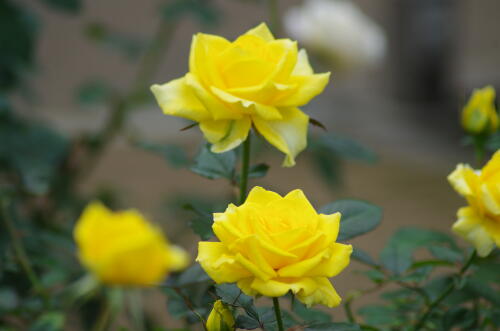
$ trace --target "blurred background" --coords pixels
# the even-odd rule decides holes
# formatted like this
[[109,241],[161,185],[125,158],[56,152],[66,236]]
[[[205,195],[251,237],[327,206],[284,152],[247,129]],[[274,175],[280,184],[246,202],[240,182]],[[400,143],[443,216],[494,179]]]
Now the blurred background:
[[[358,141],[361,155],[341,157],[330,170],[340,173],[331,182],[318,174],[314,157],[305,153],[300,155],[294,168],[281,168],[282,155],[275,150],[263,148],[256,160],[269,163],[270,169],[266,178],[250,181],[283,193],[301,187],[317,207],[341,197],[365,199],[382,207],[384,211],[383,224],[375,231],[352,243],[371,252],[378,252],[395,229],[403,225],[415,225],[446,231],[455,219],[456,209],[463,203],[448,185],[446,177],[458,162],[473,162],[471,148],[462,147],[459,112],[472,90],[489,84],[500,87],[500,24],[500,3],[496,0],[352,0],[369,22],[367,26],[377,32],[364,49],[356,33],[357,21],[348,21],[345,26],[332,26],[332,31],[319,30],[323,35],[338,34],[352,41],[358,52],[370,52],[376,48],[374,57],[346,64],[341,54],[330,55],[329,50],[309,48],[296,34],[305,31],[294,18],[287,18],[291,11],[303,8],[302,0],[281,0],[278,8],[283,24],[277,35],[299,39],[299,44],[307,48],[316,72],[332,71],[331,81],[325,92],[304,108],[306,112],[324,124],[328,131]],[[143,84],[163,83],[183,75],[188,71],[188,56],[192,35],[200,31],[225,36],[230,40],[270,17],[265,1],[238,0],[197,1],[205,4],[188,15],[181,11],[165,10],[166,1],[143,1],[129,0],[83,1],[80,10],[61,11],[48,7],[44,1],[16,0],[10,2],[35,16],[37,33],[31,69],[22,73],[22,88],[10,93],[9,100],[18,113],[34,121],[41,121],[72,138],[102,130],[112,113],[113,102],[102,102],[110,89],[119,93],[131,89],[141,63],[141,48],[158,30],[165,14],[173,19],[159,32],[172,36],[157,60],[158,65]],[[114,135],[84,181],[77,186],[83,192],[112,189],[123,206],[138,208],[165,227],[169,238],[189,246],[193,257],[196,253],[196,240],[172,202],[206,194],[215,200],[231,195],[231,188],[224,180],[208,181],[182,168],[171,167],[161,156],[137,147],[136,140],[160,144],[174,144],[185,147],[189,156],[193,156],[203,140],[197,128],[179,132],[187,124],[182,120],[165,115],[147,94],[129,114],[123,128]],[[360,282],[360,278],[339,275],[334,282],[341,295]],[[311,131],[321,133],[321,129],[312,127]]]

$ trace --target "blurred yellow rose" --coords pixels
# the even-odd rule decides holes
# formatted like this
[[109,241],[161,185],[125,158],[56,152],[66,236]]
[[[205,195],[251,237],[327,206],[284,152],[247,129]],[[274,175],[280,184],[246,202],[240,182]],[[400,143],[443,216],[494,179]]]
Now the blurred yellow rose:
[[488,255],[496,246],[500,246],[500,151],[497,151],[492,158],[481,171],[472,169],[469,165],[459,164],[457,167],[447,178],[456,191],[467,199],[469,206],[460,208],[457,215],[458,219],[453,226],[453,230],[475,246],[478,255],[483,257]]
[[301,190],[294,190],[284,197],[260,187],[253,188],[244,204],[240,206],[229,205],[225,212],[214,214],[213,230],[221,242],[200,242],[197,260],[212,279],[217,283],[226,283],[235,282],[246,295],[255,295],[259,294],[270,297],[278,297],[292,291],[300,301],[309,306],[313,304],[323,304],[330,307],[338,305],[341,299],[328,279],[340,273],[349,263],[352,246],[335,242],[339,231],[340,213],[335,213],[331,215],[317,214]]
[[294,166],[296,155],[306,147],[308,118],[298,107],[305,105],[315,96],[322,92],[328,82],[330,73],[314,74],[304,49],[298,50],[297,43],[289,39],[275,39],[264,22],[231,42],[219,36],[199,33],[193,37],[189,61],[189,72],[185,76],[162,85],[153,85],[151,89],[164,113],[189,119],[198,122],[205,137],[212,145],[212,151],[218,153],[225,152],[238,146],[245,140],[252,126],[270,143],[286,155],[284,166]]
[[112,212],[100,203],[94,202],[86,207],[76,225],[74,235],[78,248],[78,254],[82,264],[86,267],[104,284],[115,285],[150,286],[161,282],[170,270],[180,270],[188,264],[188,255],[181,249],[169,244],[158,229],[147,222],[140,213],[134,210],[129,210],[117,212]]
[[217,300],[214,304],[213,308],[211,312],[208,317],[206,325],[208,331],[231,331],[235,330],[235,321],[233,315],[229,309],[221,300]]
[[494,102],[495,98],[495,89],[491,86],[487,86],[481,89],[475,89],[467,104],[463,109],[462,114],[462,125],[465,130],[466,131],[472,134],[478,134],[486,132],[493,132],[497,130],[499,125],[499,121]]

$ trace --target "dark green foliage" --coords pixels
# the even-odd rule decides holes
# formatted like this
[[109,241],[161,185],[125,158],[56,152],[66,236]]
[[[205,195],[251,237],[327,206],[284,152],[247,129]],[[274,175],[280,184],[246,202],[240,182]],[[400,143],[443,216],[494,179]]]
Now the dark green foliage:
[[68,144],[67,140],[59,134],[49,128],[24,122],[17,118],[9,117],[0,120],[0,151],[0,162],[19,175],[26,190],[35,194],[42,194],[47,193],[66,155]]
[[293,300],[293,311],[297,316],[301,318],[305,324],[322,323],[326,323],[331,322],[331,318],[330,314],[320,310],[312,308],[308,308],[298,300]]
[[360,249],[355,247],[352,252],[351,257],[356,260],[365,264],[376,267],[378,265],[372,257],[366,252]]
[[404,228],[395,233],[380,255],[382,264],[389,270],[396,274],[400,274],[406,271],[412,264],[412,257],[415,251],[419,248],[431,245],[438,244],[449,245],[447,246],[451,249],[457,248],[452,238],[440,232],[415,228]]
[[37,31],[37,20],[31,13],[24,8],[20,7],[15,1],[5,0],[0,0],[0,43],[1,47],[0,56],[0,93],[10,91],[21,83],[21,79],[33,68],[34,62],[34,53],[36,45]]
[[214,153],[210,150],[210,146],[206,143],[201,149],[195,159],[195,164],[191,168],[192,171],[204,177],[211,179],[223,178],[230,179],[234,178],[236,159],[236,154],[233,150],[223,153]]
[[341,212],[341,221],[340,230],[338,238],[339,241],[344,241],[358,236],[373,230],[375,228],[380,224],[382,216],[382,212],[381,208],[370,203],[358,200],[338,200],[322,207],[319,211],[324,214],[331,214],[337,212]]

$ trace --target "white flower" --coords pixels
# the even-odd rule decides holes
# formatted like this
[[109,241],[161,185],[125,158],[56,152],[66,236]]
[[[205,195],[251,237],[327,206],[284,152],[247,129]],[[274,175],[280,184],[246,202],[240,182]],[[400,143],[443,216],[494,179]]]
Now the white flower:
[[378,64],[385,54],[387,41],[384,31],[371,19],[367,16],[354,4],[346,0],[305,0],[302,6],[290,9],[284,16],[284,26],[288,33],[311,50],[328,59],[337,65],[348,67],[355,67]]

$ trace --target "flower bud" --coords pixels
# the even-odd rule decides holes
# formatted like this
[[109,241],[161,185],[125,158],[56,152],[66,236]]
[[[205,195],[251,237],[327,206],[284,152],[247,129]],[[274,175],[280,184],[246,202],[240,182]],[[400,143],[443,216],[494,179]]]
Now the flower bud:
[[217,300],[214,304],[213,308],[208,318],[206,326],[208,331],[235,331],[235,326],[234,328],[235,322],[232,313],[229,309],[227,305],[222,302],[221,300]]
[[491,86],[487,86],[481,89],[475,89],[466,105],[463,109],[462,114],[462,125],[466,132],[476,135],[483,133],[490,133],[497,130],[499,124],[498,115],[495,109],[494,101],[495,97],[495,89]]

